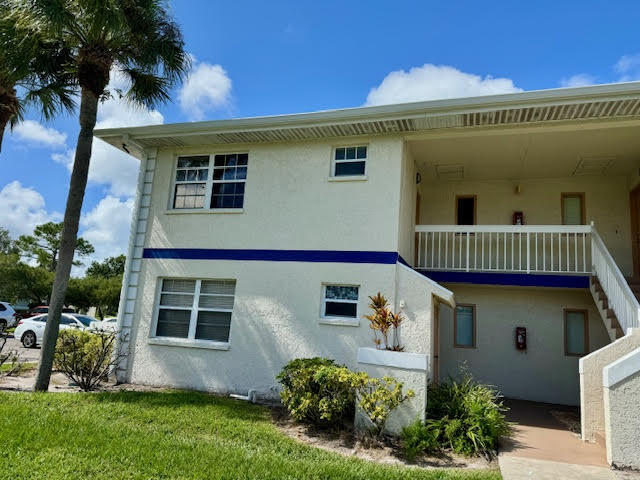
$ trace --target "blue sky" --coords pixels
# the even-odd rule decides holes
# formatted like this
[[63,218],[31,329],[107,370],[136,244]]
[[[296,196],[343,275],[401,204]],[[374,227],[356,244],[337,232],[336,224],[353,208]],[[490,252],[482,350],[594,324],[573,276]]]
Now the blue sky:
[[[201,0],[171,1],[171,7],[184,33],[187,49],[196,59],[191,79],[174,92],[174,101],[153,112],[132,110],[115,101],[101,106],[100,125],[112,126],[277,114],[375,104],[640,79],[640,3],[631,1],[601,2],[590,1],[484,2],[342,1],[214,2]],[[66,198],[70,162],[77,134],[76,117],[65,117],[43,125],[36,112],[29,112],[29,122],[5,138],[1,157],[3,177],[0,181],[0,226],[8,227],[14,236],[29,231],[38,222],[60,218]],[[94,171],[87,190],[81,233],[97,245],[96,259],[125,249],[135,176],[135,162],[95,141]]]

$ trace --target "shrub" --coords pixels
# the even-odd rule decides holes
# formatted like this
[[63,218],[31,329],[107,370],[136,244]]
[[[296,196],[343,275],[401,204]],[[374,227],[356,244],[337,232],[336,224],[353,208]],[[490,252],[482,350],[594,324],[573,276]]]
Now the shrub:
[[413,391],[409,389],[404,395],[403,390],[403,383],[398,381],[391,377],[386,376],[381,379],[370,377],[365,373],[358,373],[358,405],[368,417],[372,424],[373,428],[373,433],[380,436],[391,412],[409,398],[415,395]]
[[[373,310],[373,313],[365,316],[370,322],[369,326],[374,332],[374,343],[378,348],[384,343],[384,350],[403,351],[404,347],[400,345],[399,332],[399,327],[403,323],[404,318],[401,313],[393,313],[389,307],[387,299],[379,292],[374,296],[369,296],[370,301],[369,308]],[[388,339],[391,332],[391,343]],[[382,337],[378,338],[378,331]]]
[[106,332],[90,333],[86,331],[68,330],[62,330],[59,335],[57,341],[54,360],[54,367],[66,375],[70,380],[74,382],[84,391],[90,391],[95,389],[106,379],[116,365],[117,361],[113,354],[113,349],[116,337],[116,333]]
[[6,334],[0,332],[0,376],[4,375],[5,376],[17,375],[22,369],[23,365],[19,358],[17,351],[13,350],[6,351],[5,348],[7,338]]
[[283,387],[281,394],[281,400],[295,420],[317,426],[326,427],[339,426],[348,418],[352,418],[354,413],[356,393],[356,382],[357,376],[343,365],[338,365],[332,360],[317,357],[313,358],[297,359],[288,363],[277,377]]
[[476,455],[492,458],[497,450],[499,438],[509,434],[510,428],[503,414],[506,410],[497,392],[489,386],[476,383],[469,374],[464,374],[459,382],[453,381],[429,386],[426,416],[426,423],[417,422],[403,430],[403,443],[405,454],[410,459],[421,453],[430,453],[445,448],[467,456]]

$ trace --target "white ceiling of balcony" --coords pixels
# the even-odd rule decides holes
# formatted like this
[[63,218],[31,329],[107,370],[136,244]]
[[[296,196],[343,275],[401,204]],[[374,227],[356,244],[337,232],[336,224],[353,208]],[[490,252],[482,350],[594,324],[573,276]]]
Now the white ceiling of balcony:
[[640,128],[636,126],[614,127],[567,130],[542,129],[538,130],[516,131],[466,132],[462,130],[448,136],[409,140],[408,144],[424,181],[446,181],[533,178],[545,178],[590,175],[626,175],[640,167]]

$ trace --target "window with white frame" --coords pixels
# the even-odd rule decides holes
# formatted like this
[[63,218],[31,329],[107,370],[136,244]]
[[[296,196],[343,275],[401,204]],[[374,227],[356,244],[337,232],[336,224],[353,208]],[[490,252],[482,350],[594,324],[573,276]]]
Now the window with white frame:
[[243,208],[245,185],[247,174],[248,154],[243,154],[225,154],[215,155],[213,175],[213,186],[211,200],[211,208]]
[[220,342],[228,342],[235,294],[235,280],[209,280],[163,279],[158,302],[155,336],[215,341]]
[[178,157],[177,161],[173,199],[173,209],[241,209],[244,205],[244,194],[247,175],[248,153],[234,153],[232,154],[217,154],[213,156],[213,166],[211,156],[207,155],[184,156]]
[[365,170],[367,155],[367,146],[353,146],[351,147],[341,147],[335,148],[334,155],[333,170],[332,174],[336,177],[345,176],[361,176],[365,174]]
[[174,196],[173,207],[177,209],[194,208],[203,208],[205,204],[206,188],[208,178],[209,160],[209,156],[190,156],[188,157],[179,157],[177,161]]
[[329,318],[333,317],[354,319],[358,317],[358,310],[359,286],[331,285],[324,285],[323,290],[323,296],[322,315]]

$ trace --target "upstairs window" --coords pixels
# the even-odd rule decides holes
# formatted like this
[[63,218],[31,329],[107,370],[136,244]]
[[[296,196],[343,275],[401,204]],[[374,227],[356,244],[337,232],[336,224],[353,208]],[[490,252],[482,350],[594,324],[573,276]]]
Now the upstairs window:
[[564,193],[561,195],[562,209],[562,221],[563,225],[581,225],[585,224],[584,193]]
[[357,318],[359,293],[359,287],[355,286],[333,285],[325,285],[323,295],[323,306],[322,311],[323,317],[335,317],[351,319]]
[[213,187],[211,199],[211,208],[243,208],[245,185],[247,174],[248,154],[233,154],[215,155],[213,177]]
[[357,146],[353,147],[339,147],[335,149],[333,169],[333,176],[337,177],[344,176],[361,176],[365,175],[365,170],[367,155],[367,146]]
[[203,208],[205,204],[206,190],[209,168],[209,156],[191,156],[187,157],[179,157],[176,172],[174,199],[173,207],[177,209],[199,208]]
[[217,154],[213,156],[183,156],[178,158],[177,162],[173,200],[173,209],[241,209],[244,205],[244,194],[247,175],[248,153],[234,153],[232,154]]
[[163,279],[159,301],[155,336],[228,342],[235,292],[235,280],[199,280]]

